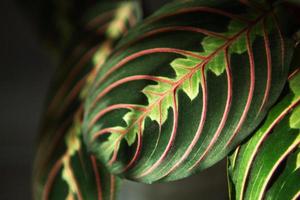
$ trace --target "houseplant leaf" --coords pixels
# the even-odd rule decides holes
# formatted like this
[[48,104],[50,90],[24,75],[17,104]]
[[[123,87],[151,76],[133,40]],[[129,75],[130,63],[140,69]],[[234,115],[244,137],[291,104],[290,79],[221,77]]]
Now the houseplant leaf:
[[[133,180],[149,183],[157,181],[167,181],[180,179],[211,166],[223,158],[238,144],[251,133],[263,119],[271,105],[276,101],[283,88],[288,73],[291,56],[293,52],[291,35],[295,30],[294,22],[279,4],[265,4],[260,1],[214,1],[192,0],[172,3],[160,9],[144,22],[130,31],[126,37],[122,40],[113,54],[100,70],[85,105],[84,134],[85,142],[91,152],[109,168],[111,172]],[[283,25],[287,20],[291,23]]]
[[299,151],[300,137],[299,113],[300,109],[300,67],[290,76],[289,84],[290,88],[288,94],[279,101],[270,111],[266,120],[249,140],[243,144],[229,157],[228,164],[228,170],[230,189],[230,193],[231,199],[274,199],[278,200],[289,199],[297,199],[300,194],[300,183],[299,185],[300,171],[299,159],[300,153]]
[[90,155],[82,139],[82,134],[81,127],[83,115],[83,110],[82,103],[88,92],[97,72],[101,67],[110,54],[117,41],[126,33],[128,28],[136,23],[139,18],[139,7],[137,3],[128,1],[127,2],[111,3],[103,3],[94,5],[83,18],[82,32],[76,33],[73,39],[79,41],[75,47],[71,45],[70,49],[65,52],[66,57],[57,72],[55,78],[55,83],[49,96],[49,100],[41,133],[38,139],[39,143],[35,164],[34,175],[34,191],[35,199],[114,199],[119,180],[108,172],[103,165],[97,162],[95,157]]

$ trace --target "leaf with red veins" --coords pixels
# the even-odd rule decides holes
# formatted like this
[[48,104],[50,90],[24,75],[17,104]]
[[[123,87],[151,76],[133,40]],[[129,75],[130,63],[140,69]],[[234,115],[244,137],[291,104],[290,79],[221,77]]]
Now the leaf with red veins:
[[[92,93],[88,100],[84,131],[88,139],[95,136],[95,132],[105,132],[112,135],[98,139],[104,143],[92,141],[91,152],[108,153],[105,157],[110,160],[108,168],[114,173],[139,181],[150,183],[157,181],[167,181],[180,179],[211,166],[225,156],[240,142],[247,137],[264,118],[268,109],[275,103],[284,86],[292,53],[291,44],[288,32],[282,24],[276,9],[269,5],[260,10],[261,5],[253,5],[249,2],[226,5],[219,1],[206,3],[198,1],[190,1],[183,3],[170,4],[139,26],[128,33],[114,53],[100,71]],[[113,114],[105,115],[113,111],[117,112],[125,109],[130,110],[118,116],[121,120],[116,121]],[[116,128],[121,128],[121,134],[114,132]],[[237,14],[237,4],[242,12]],[[139,106],[144,108],[139,110],[132,107]],[[118,105],[128,105],[127,109]],[[111,150],[103,151],[107,147]],[[110,125],[106,128],[108,120]]]

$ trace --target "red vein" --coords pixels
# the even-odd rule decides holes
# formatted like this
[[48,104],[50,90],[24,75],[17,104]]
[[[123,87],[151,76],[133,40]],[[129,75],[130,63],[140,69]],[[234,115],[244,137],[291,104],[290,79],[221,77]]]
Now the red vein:
[[205,151],[204,151],[200,157],[189,169],[190,170],[194,169],[207,155],[210,151],[217,140],[225,125],[228,117],[231,105],[232,99],[232,75],[230,67],[230,59],[228,53],[228,49],[229,48],[225,49],[225,61],[226,65],[227,83],[227,88],[228,86],[227,93],[227,98],[225,107],[223,115],[218,127],[213,137]]
[[48,110],[54,110],[55,106],[59,104],[61,100],[61,96],[66,92],[74,79],[81,71],[83,66],[87,63],[96,51],[98,47],[98,45],[97,45],[86,53],[84,55],[79,61],[72,69],[70,72],[61,84],[61,86],[57,91],[55,95],[52,99],[49,105]]
[[200,28],[196,27],[188,26],[173,26],[171,27],[166,27],[154,30],[144,34],[146,35],[144,36],[148,37],[154,35],[158,33],[163,33],[171,31],[183,31],[199,33],[204,34],[206,36],[214,37],[217,38],[226,40],[230,39],[228,37],[219,33],[215,32]]
[[[217,49],[207,57],[205,59],[202,63],[204,63],[204,65],[208,62],[220,52],[229,47],[231,43],[232,43],[246,31],[247,31],[247,38],[246,36],[247,44],[247,48],[250,60],[250,75],[251,80],[249,96],[246,104],[246,108],[241,119],[239,123],[239,125],[236,129],[236,133],[239,130],[245,118],[250,106],[254,90],[255,78],[255,70],[254,65],[253,54],[250,41],[250,31],[251,27],[264,17],[264,16],[265,15],[261,16],[254,22],[253,23],[250,28],[247,27],[243,29],[235,35],[232,37],[223,45]],[[144,118],[146,115],[152,108],[155,104],[161,102],[166,95],[171,91],[176,91],[176,88],[182,84],[190,75],[195,73],[202,65],[200,64],[192,69],[189,73],[175,83],[171,90],[166,92],[162,97],[158,99],[158,101],[150,105],[149,106],[146,112],[142,115],[141,115],[139,119],[132,123],[133,124],[129,127],[128,127],[127,131],[133,127],[136,122]],[[163,154],[157,162],[145,172],[138,176],[139,177],[145,176],[146,175],[152,172],[163,160],[166,156],[166,154],[170,149],[174,139],[175,139],[176,131],[174,133],[174,129],[173,128],[172,135],[172,136],[166,149]],[[134,54],[126,58],[116,65],[119,67],[128,62],[136,57],[140,56],[142,52],[138,52],[140,53]],[[149,50],[145,50],[142,54],[145,54],[145,52],[149,53],[150,52],[148,51],[153,52],[153,48]],[[177,107],[174,112],[177,117]],[[162,48],[157,48],[160,49]]]
[[145,94],[157,96],[161,96],[163,94],[160,92],[150,91],[144,90],[143,93]]
[[103,116],[109,112],[110,112],[117,109],[126,109],[133,110],[131,109],[136,110],[145,110],[145,108],[143,106],[130,104],[117,104],[110,106],[102,110],[98,113],[97,114],[91,121],[89,124],[88,128],[91,129],[94,124]]
[[207,108],[207,85],[205,77],[205,73],[204,71],[205,67],[202,67],[201,78],[202,95],[202,99],[203,103],[202,106],[202,110],[200,122],[196,133],[191,143],[179,161],[174,164],[173,166],[162,178],[168,175],[175,170],[181,165],[181,163],[185,161],[188,157],[192,151],[194,147],[197,143],[200,137],[203,130],[204,125],[206,120]]
[[130,162],[126,165],[128,166],[125,166],[120,173],[127,171],[130,167],[131,168],[134,163],[135,163],[139,156],[141,151],[142,143],[142,122],[139,122],[139,125],[138,138],[136,150],[134,155]]
[[96,87],[98,86],[109,77],[112,73],[120,68],[129,62],[143,56],[156,53],[171,53],[178,54],[184,56],[192,56],[201,60],[207,58],[185,50],[183,50],[172,48],[153,48],[151,49],[147,49],[133,54],[123,59],[118,63],[107,71],[103,77],[96,83]]
[[285,62],[284,63],[285,57],[285,44],[283,35],[280,27],[279,24],[277,16],[272,12],[271,14],[272,14],[275,24],[275,26],[278,32],[280,38],[281,46],[281,55],[282,65],[282,69],[283,69]]
[[[170,84],[173,84],[173,88],[166,92],[165,93],[157,102],[156,102],[151,105],[149,105],[146,114],[152,108],[154,104],[159,103],[168,93],[168,92],[172,91],[179,86],[189,77],[197,71],[202,65],[202,63],[201,63],[195,67],[187,74],[181,79],[174,83],[175,82],[170,82],[169,80],[151,76],[147,77],[147,75],[140,75],[133,76],[127,77],[116,82],[106,88],[97,96],[95,101],[93,102],[92,107],[96,104],[97,101],[111,90],[116,87],[122,84],[123,83],[133,80],[138,80],[143,79],[143,76],[145,76],[145,78],[149,78],[149,80],[160,81],[169,81]],[[246,31],[249,29],[245,28],[231,38],[230,39],[229,41],[220,47],[214,52],[203,61],[203,63],[207,63],[208,62],[221,51],[225,49],[241,35]],[[122,60],[119,64],[115,65],[119,67],[123,65],[123,62],[128,63],[133,57],[137,57],[135,56],[128,56],[132,58],[125,58],[126,61]],[[250,71],[254,73],[254,64],[252,59],[251,63],[253,63],[253,65]],[[250,41],[248,41],[248,48],[251,48]],[[152,78],[159,78],[159,80],[155,80]],[[251,77],[253,78],[253,76],[251,73]],[[249,33],[246,34],[249,36]],[[150,49],[151,51],[154,49]],[[137,53],[140,54],[141,52]],[[137,54],[132,54],[135,55]]]
[[120,134],[124,134],[124,131],[122,130],[117,130],[119,129],[108,127],[110,128],[105,128],[100,130],[93,134],[93,140],[97,139],[98,137],[104,134],[108,134],[111,133],[111,132]]
[[90,109],[94,107],[99,100],[113,89],[125,83],[133,81],[142,80],[148,80],[153,81],[166,83],[171,84],[173,84],[173,81],[169,80],[165,78],[157,77],[149,75],[134,75],[136,76],[132,76],[121,79],[113,83],[107,87],[100,93],[97,96],[93,102],[92,105]]
[[[37,156],[37,157],[41,159],[40,164],[41,162],[41,167],[42,169],[47,166],[48,162],[49,162],[49,158],[53,153],[55,149],[58,145],[58,143],[62,141],[63,136],[65,136],[65,131],[68,127],[69,128],[73,116],[72,116],[63,121],[62,123],[56,130],[54,135],[53,137],[55,138],[47,138],[52,141],[52,142],[47,145],[43,142],[41,142],[41,144],[38,149]],[[42,151],[42,150],[47,150],[43,152]]]
[[89,29],[96,27],[100,26],[99,25],[108,21],[110,21],[110,18],[112,18],[114,14],[116,9],[103,13],[102,13],[98,16],[97,16],[87,23],[86,27]]
[[107,24],[104,24],[96,29],[95,32],[97,34],[101,36],[105,34],[108,28],[109,24],[110,23],[105,23]]
[[55,179],[58,173],[62,166],[62,159],[60,158],[61,159],[57,160],[53,167],[51,169],[47,178],[42,195],[42,199],[44,200],[48,200],[49,198],[50,192],[53,186],[54,182]]
[[236,136],[240,130],[246,118],[251,105],[251,102],[253,97],[255,85],[255,68],[254,57],[250,40],[250,29],[247,33],[246,39],[248,55],[249,56],[250,68],[250,82],[249,93],[248,97],[244,110],[236,128],[234,131],[233,135],[231,136],[224,147],[225,148],[229,146],[229,145],[233,140]]
[[158,126],[159,125],[158,135],[155,143],[154,148],[153,148],[151,153],[147,160],[144,162],[146,163],[151,159],[155,152],[157,148],[161,137],[162,123],[162,109],[161,102],[159,102],[159,113],[160,111],[159,115],[160,115],[159,122]]
[[155,21],[163,19],[167,17],[170,17],[182,14],[193,12],[203,12],[215,14],[227,17],[234,20],[240,21],[246,23],[252,23],[249,20],[238,15],[233,14],[219,9],[208,7],[193,7],[191,8],[185,8],[175,11],[177,12],[170,13],[157,17],[151,18],[147,21],[145,22],[150,23],[151,23]]
[[110,194],[110,200],[114,200],[115,198],[115,176],[111,175],[110,176],[110,184],[111,182],[110,192],[111,196]]
[[224,35],[220,34],[216,32],[206,30],[201,28],[189,26],[173,26],[171,27],[166,27],[153,30],[145,33],[140,37],[130,42],[129,42],[117,51],[116,54],[120,53],[124,49],[132,45],[145,39],[161,33],[164,33],[180,31],[191,32],[204,34],[205,36],[209,36],[221,39],[228,40],[228,37]]
[[97,190],[97,198],[98,200],[102,200],[103,199],[102,196],[102,188],[101,183],[100,176],[97,165],[96,158],[94,156],[90,156],[90,158],[92,162],[92,166],[94,173],[96,182]]
[[111,159],[108,161],[108,165],[112,165],[115,161],[116,163],[118,153],[118,149],[121,141],[124,137],[125,136],[122,132],[123,135],[122,136],[118,138],[114,145],[113,155]]
[[173,91],[173,96],[172,94],[173,100],[173,107],[174,105],[173,114],[173,129],[171,135],[171,136],[165,150],[164,151],[158,160],[149,168],[136,177],[136,178],[140,178],[147,175],[155,170],[163,161],[166,157],[172,146],[175,139],[177,133],[178,121],[178,112],[176,96],[176,87]]
[[78,200],[83,200],[82,194],[79,187],[78,182],[75,176],[74,175],[73,171],[75,171],[73,169],[70,161],[68,161],[69,163],[70,170],[72,171],[70,175],[70,177],[71,175],[74,181],[75,187],[76,185],[77,190],[76,195],[77,193]]
[[294,78],[299,72],[300,74],[300,66],[295,70],[288,76],[288,80],[290,80]]
[[[124,138],[126,133],[128,133],[130,129],[134,127],[136,123],[142,121],[156,104],[159,104],[170,91],[174,91],[172,92],[174,93],[178,87],[184,80],[183,80],[176,82],[176,84],[170,90],[166,92],[154,103],[150,105],[149,106],[141,116],[133,122],[132,123],[126,130],[119,131],[120,134],[122,134],[122,136],[118,138],[118,140],[115,145],[114,153],[112,158],[109,162],[109,164],[111,164],[116,161],[117,153],[116,148],[118,147],[120,140]],[[109,133],[110,130],[114,130],[114,128],[107,128],[99,131],[95,136],[94,134],[94,138],[98,137],[100,135],[107,133]],[[173,130],[173,134],[170,135],[175,135],[176,133],[176,129],[175,132]],[[172,144],[172,141],[169,142],[168,146]],[[177,117],[177,113],[175,113],[174,115],[175,118],[175,114],[176,114]],[[167,148],[167,149],[170,148],[171,146]],[[177,101],[173,102],[176,103],[176,102]],[[175,98],[174,95],[173,97]],[[196,70],[195,68],[194,70]],[[169,150],[165,150],[167,151]],[[176,109],[177,111],[177,108]],[[177,128],[177,125],[176,126]],[[175,139],[175,136],[174,137]]]
[[79,157],[80,165],[83,171],[84,176],[87,177],[88,175],[86,167],[84,162],[83,157],[82,149],[80,148],[77,153],[78,157]]
[[[51,139],[52,142],[46,144],[42,142],[38,149],[37,156],[37,160],[41,160],[36,162],[38,163],[42,163],[40,165],[41,170],[37,173],[36,177],[40,177],[40,174],[42,169],[43,169],[47,166],[50,159],[49,159],[56,147],[57,147],[58,143],[62,141],[62,137],[65,136],[65,130],[70,127],[71,120],[73,119],[73,116],[71,116],[65,120],[59,127],[54,129],[55,131],[53,132],[54,138]],[[80,115],[82,115],[83,109],[82,111],[82,106],[80,106],[76,113]],[[47,150],[46,152],[42,152],[42,148]]]
[[264,21],[263,26],[263,34],[265,46],[267,61],[267,81],[263,100],[258,112],[258,115],[264,107],[269,97],[270,87],[271,89],[272,73],[272,60],[270,48],[270,44],[268,36],[266,30],[266,21]]
[[71,90],[69,94],[68,94],[64,100],[60,105],[61,109],[58,112],[58,116],[65,112],[69,105],[78,97],[81,90],[85,84],[87,79],[89,75],[90,74],[86,74],[80,81],[79,80],[76,84]]

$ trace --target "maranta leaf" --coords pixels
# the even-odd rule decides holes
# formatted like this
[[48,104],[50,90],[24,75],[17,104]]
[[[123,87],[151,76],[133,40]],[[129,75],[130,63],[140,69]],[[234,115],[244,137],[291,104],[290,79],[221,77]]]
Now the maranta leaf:
[[228,170],[230,189],[230,193],[231,199],[270,199],[275,200],[298,199],[300,195],[300,165],[299,161],[300,133],[299,117],[300,109],[300,92],[299,88],[300,82],[300,72],[298,68],[294,75],[290,77],[290,92],[278,102],[270,111],[266,120],[249,140],[243,144],[229,157],[228,164]]
[[139,18],[139,6],[136,2],[102,3],[96,5],[88,11],[88,15],[83,16],[83,24],[82,28],[83,36],[79,36],[79,45],[75,46],[71,45],[71,52],[66,51],[66,57],[57,72],[55,78],[55,84],[49,97],[49,101],[41,133],[39,139],[39,145],[35,163],[34,176],[34,195],[35,199],[77,199],[81,200],[86,199],[104,199],[111,200],[115,199],[115,194],[118,185],[119,179],[109,173],[103,165],[97,162],[95,157],[89,153],[82,139],[83,135],[81,129],[83,114],[83,108],[82,104],[98,71],[110,54],[116,43],[127,31],[127,29],[135,24]]
[[[277,99],[285,83],[293,50],[291,35],[295,28],[293,21],[279,4],[275,6],[268,4],[249,1],[211,1],[193,0],[169,4],[162,8],[140,25],[132,29],[120,43],[110,58],[100,70],[85,105],[84,134],[85,142],[93,154],[105,163],[112,173],[121,175],[131,179],[144,182],[167,181],[183,178],[208,167],[222,159],[260,124],[270,107]],[[289,25],[282,24],[289,19]]]

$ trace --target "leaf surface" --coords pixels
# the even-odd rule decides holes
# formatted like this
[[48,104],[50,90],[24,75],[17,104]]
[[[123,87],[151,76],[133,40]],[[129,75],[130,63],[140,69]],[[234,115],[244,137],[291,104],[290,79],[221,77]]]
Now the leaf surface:
[[122,39],[114,53],[99,71],[91,92],[85,104],[84,134],[85,142],[97,158],[103,161],[112,172],[134,180],[150,183],[157,181],[167,181],[180,179],[211,166],[223,158],[238,144],[251,133],[263,119],[270,107],[277,99],[283,88],[288,73],[292,52],[291,31],[294,27],[293,19],[288,26],[282,26],[282,22],[289,18],[279,5],[275,7],[267,4],[253,4],[246,1],[208,1],[195,0],[168,4],[144,22],[130,31],[126,37]]
[[266,199],[297,199],[300,194],[300,186],[299,182],[300,174],[299,155],[300,133],[300,128],[298,125],[298,120],[300,100],[299,91],[295,92],[295,84],[300,85],[299,79],[300,75],[299,70],[290,80],[290,91],[285,97],[272,108],[266,120],[250,139],[239,147],[229,158],[229,165],[228,170],[231,193],[231,199],[264,199],[266,196]]
[[82,31],[83,36],[75,39],[76,46],[71,45],[70,50],[66,50],[65,57],[55,76],[55,83],[51,91],[42,129],[39,139],[39,144],[35,162],[34,177],[34,198],[38,200],[43,199],[43,200],[76,199],[82,200],[86,199],[111,200],[115,199],[120,179],[110,174],[102,164],[98,162],[95,156],[91,155],[83,141],[83,136],[81,128],[83,115],[83,108],[82,103],[86,97],[97,72],[111,53],[113,48],[120,37],[124,35],[129,27],[134,25],[139,18],[139,7],[137,3],[132,2],[106,3],[101,2],[89,10],[87,15],[83,16]]

